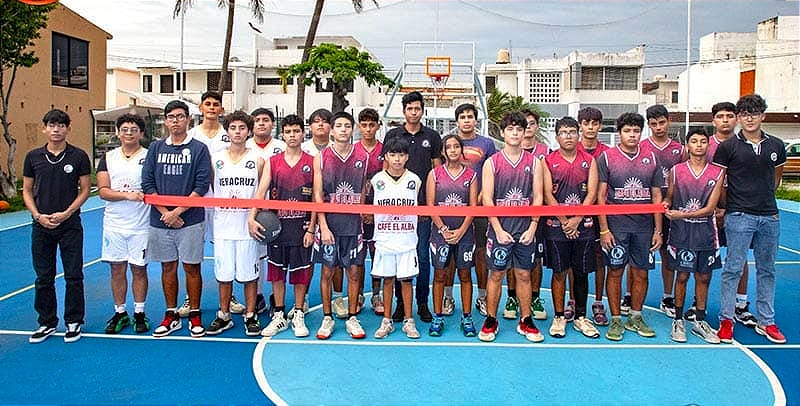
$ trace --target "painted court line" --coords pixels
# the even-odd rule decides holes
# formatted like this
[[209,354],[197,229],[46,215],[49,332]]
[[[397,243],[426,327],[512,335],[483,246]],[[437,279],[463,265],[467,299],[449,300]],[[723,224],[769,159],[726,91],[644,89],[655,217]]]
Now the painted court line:
[[[34,288],[36,284],[32,284],[0,297],[0,302],[22,293],[23,293]],[[97,263],[101,262],[100,258],[91,261],[83,264],[82,268],[86,268]],[[54,279],[60,278],[64,276],[63,272],[56,275]]]
[[[22,223],[11,226],[0,228],[0,232],[15,229],[32,225],[32,219],[29,218],[28,220]],[[89,208],[83,209],[85,208],[81,208],[81,213],[85,213],[97,210],[102,209],[104,208],[104,204],[103,206]]]

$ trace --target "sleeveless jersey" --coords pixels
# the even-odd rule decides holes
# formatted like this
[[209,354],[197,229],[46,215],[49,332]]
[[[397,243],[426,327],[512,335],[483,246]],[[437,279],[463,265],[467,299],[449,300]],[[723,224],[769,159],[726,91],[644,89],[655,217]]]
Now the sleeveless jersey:
[[536,143],[532,149],[525,149],[526,151],[532,153],[535,158],[540,160],[544,160],[546,156],[550,153],[549,147],[546,144]]
[[[516,162],[512,162],[503,150],[489,157],[494,177],[494,184],[493,199],[496,206],[530,206],[533,198],[533,181],[536,159],[532,153],[524,151]],[[503,229],[512,235],[514,239],[518,240],[523,232],[530,226],[531,218],[527,216],[523,217],[498,217],[499,221]],[[496,238],[493,227],[489,226],[487,236],[492,239]]]
[[[398,254],[416,250],[417,244],[417,215],[374,214],[374,221],[375,227],[374,236],[375,248],[383,253],[390,254]],[[418,176],[406,168],[405,173],[396,181],[385,171],[381,171],[374,175],[370,182],[374,192],[374,205],[381,206],[417,206],[418,196],[422,184]]]
[[[258,163],[259,156],[256,151],[249,149],[235,164],[231,159],[227,150],[220,151],[212,155],[211,163],[214,169],[213,197],[219,198],[248,199],[254,197],[259,182]],[[244,208],[216,207],[213,214],[214,238],[230,240],[246,240],[250,239],[247,221],[250,209]]]
[[354,144],[354,148],[361,150],[369,156],[369,159],[367,167],[367,178],[369,179],[377,173],[383,169],[383,159],[381,155],[383,144],[377,140],[376,144],[371,151],[367,151],[365,147],[359,142]]
[[[686,212],[696,211],[702,208],[707,204],[715,186],[718,182],[722,181],[721,177],[722,169],[708,162],[704,169],[696,175],[687,162],[676,165],[672,169],[674,182],[671,209]],[[713,214],[706,217],[671,220],[668,244],[680,248],[695,250],[711,250],[719,248],[717,228]]]
[[188,131],[188,135],[197,140],[205,144],[208,148],[209,152],[212,156],[216,153],[225,150],[230,144],[230,140],[223,126],[221,124],[217,133],[211,138],[207,137],[201,130],[200,125],[197,125]]
[[[641,149],[633,156],[628,155],[617,146],[604,152],[597,161],[599,181],[607,183],[606,204],[645,204],[652,203],[651,187],[662,187],[663,177],[653,152],[646,154]],[[654,228],[654,220],[652,214],[638,214],[636,215],[611,215],[607,217],[609,226],[616,232],[652,232]]]
[[[297,163],[291,166],[285,161],[285,152],[281,152],[270,158],[270,180],[269,199],[274,200],[312,202],[313,174],[313,157],[303,151]],[[278,244],[284,246],[298,246],[302,245],[304,234],[309,224],[311,212],[296,210],[277,210],[276,213],[281,222],[282,230],[278,237],[273,244]]]
[[[545,162],[552,176],[552,192],[559,205],[572,206],[582,205],[587,195],[587,186],[591,164],[595,160],[589,153],[576,148],[576,155],[572,162],[567,161],[557,149],[545,158]],[[546,239],[561,240],[568,240],[562,230],[560,222],[557,217],[547,217],[545,221],[546,227]],[[594,219],[590,216],[586,216],[578,226],[579,236],[581,240],[594,238]]]
[[[475,171],[468,167],[462,165],[462,169],[456,176],[452,176],[444,164],[432,170],[433,176],[435,183],[435,206],[465,206],[469,205],[470,192],[470,187],[478,179]],[[464,217],[441,217],[444,224],[450,229],[454,230],[462,226]],[[458,244],[474,244],[474,233],[471,225],[464,234]],[[444,239],[432,223],[431,240],[440,243],[444,243]]]
[[709,163],[713,162],[713,159],[717,150],[719,146],[723,141],[718,139],[716,133],[709,137],[709,143],[706,158]]
[[[142,191],[141,180],[142,168],[148,149],[142,148],[135,154],[129,158],[125,157],[120,146],[105,154],[105,166],[109,176],[111,189],[115,191],[128,192]],[[118,201],[108,201],[104,210],[103,225],[106,229],[119,232],[146,232],[148,228],[150,207],[143,202],[122,200]]]
[[269,143],[263,148],[256,143],[254,138],[249,138],[246,142],[245,146],[258,152],[259,152],[259,156],[266,161],[267,161],[273,156],[285,151],[286,145],[284,141],[276,139],[271,139]]
[[[364,185],[366,181],[369,158],[364,150],[353,147],[347,156],[341,156],[331,145],[321,151],[320,161],[321,165],[324,201],[339,204],[360,204]],[[348,236],[354,236],[362,233],[361,217],[357,214],[347,214],[327,213],[326,218],[329,230],[335,235]]]
[[590,151],[585,148],[581,142],[577,142],[577,148],[588,153],[596,160],[602,153],[610,148],[609,146],[603,143],[598,141],[595,148]]
[[653,141],[652,137],[645,140],[640,143],[640,148],[645,154],[651,152],[654,154],[661,168],[663,180],[662,187],[662,196],[666,196],[668,185],[668,176],[672,167],[682,161],[684,146],[675,140],[670,140],[665,146],[660,147]]

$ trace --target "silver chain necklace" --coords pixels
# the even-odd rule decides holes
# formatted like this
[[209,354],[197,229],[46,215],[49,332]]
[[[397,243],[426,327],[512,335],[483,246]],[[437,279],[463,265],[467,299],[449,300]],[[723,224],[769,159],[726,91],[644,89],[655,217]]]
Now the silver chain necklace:
[[63,151],[60,158],[58,160],[54,161],[50,159],[48,152],[45,152],[44,155],[48,162],[53,165],[60,163],[65,157],[66,156],[65,151]]

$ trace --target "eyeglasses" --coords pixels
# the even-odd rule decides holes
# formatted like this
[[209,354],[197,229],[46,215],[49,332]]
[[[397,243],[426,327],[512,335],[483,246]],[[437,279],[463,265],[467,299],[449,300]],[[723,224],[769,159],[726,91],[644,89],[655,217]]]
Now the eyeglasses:
[[130,128],[120,128],[119,131],[122,134],[138,134],[140,131],[138,127],[132,127]]
[[741,119],[746,119],[755,120],[761,117],[763,113],[753,112],[742,112],[737,115]]
[[575,130],[571,130],[569,131],[560,131],[556,134],[559,136],[565,138],[573,138],[578,136],[578,132]]
[[176,115],[166,115],[166,120],[169,121],[177,122],[182,121],[187,118],[187,116],[183,114],[178,114]]
[[60,129],[62,130],[67,128],[67,125],[62,123],[47,123],[46,127],[49,129]]

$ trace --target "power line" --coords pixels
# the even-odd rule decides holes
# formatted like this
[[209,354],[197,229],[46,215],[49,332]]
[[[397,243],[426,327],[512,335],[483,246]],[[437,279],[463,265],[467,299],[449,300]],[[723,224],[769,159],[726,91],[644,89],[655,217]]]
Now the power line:
[[520,23],[525,24],[543,27],[570,28],[587,28],[598,27],[617,24],[638,18],[662,7],[660,3],[650,8],[645,10],[638,14],[616,20],[597,23],[585,24],[560,24],[546,23],[519,18],[499,13],[490,9],[485,8],[464,0],[459,0],[457,1],[463,5],[500,18]]

